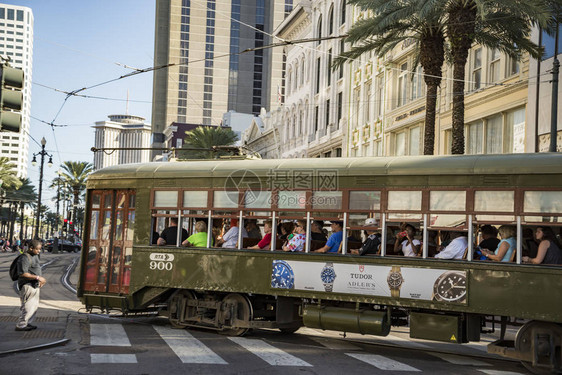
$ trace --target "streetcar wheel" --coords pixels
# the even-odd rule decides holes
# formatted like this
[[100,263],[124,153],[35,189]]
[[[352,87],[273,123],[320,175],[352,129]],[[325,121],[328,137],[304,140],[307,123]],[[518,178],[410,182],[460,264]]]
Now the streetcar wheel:
[[186,315],[184,310],[188,309],[187,302],[190,300],[196,299],[196,297],[192,291],[186,290],[178,290],[172,295],[168,301],[168,309],[169,321],[172,327],[181,329],[186,327],[187,325],[181,323]]
[[242,336],[248,332],[249,328],[242,327],[238,328],[234,325],[236,324],[235,320],[246,322],[250,322],[253,317],[253,309],[250,300],[245,296],[233,293],[226,296],[223,300],[221,306],[221,318],[220,320],[224,325],[234,327],[232,328],[224,329],[218,332],[224,335],[235,336]]
[[292,334],[298,330],[299,328],[300,330],[300,326],[296,326],[298,327],[289,327],[279,328],[280,332],[284,334]]
[[[521,361],[524,367],[534,374],[541,375],[552,374],[554,370],[550,367],[552,356],[555,369],[560,372],[562,364],[558,362],[560,355],[562,336],[562,326],[557,324],[537,321],[530,321],[520,328],[516,335],[515,342],[515,350],[524,353],[529,353],[533,354],[534,347],[536,347],[536,351],[538,355],[537,366],[533,366],[533,362]],[[554,353],[551,352],[551,338],[553,338],[554,349]]]

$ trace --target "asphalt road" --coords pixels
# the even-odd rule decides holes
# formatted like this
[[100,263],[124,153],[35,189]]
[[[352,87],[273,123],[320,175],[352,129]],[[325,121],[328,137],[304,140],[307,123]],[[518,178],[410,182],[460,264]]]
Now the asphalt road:
[[[407,329],[402,327],[393,330],[388,338],[356,335],[348,335],[344,338],[341,333],[303,328],[291,335],[282,334],[275,330],[257,330],[242,338],[228,337],[209,331],[172,329],[164,318],[114,318],[102,315],[86,314],[76,296],[63,285],[61,278],[78,255],[72,254],[43,255],[44,273],[49,282],[42,291],[42,303],[38,314],[55,314],[64,330],[64,337],[70,339],[68,345],[0,356],[0,374],[159,374],[308,374],[402,374],[423,372],[434,374],[483,374],[496,375],[527,374],[526,370],[519,363],[497,359],[486,354],[484,345],[494,337],[484,337],[485,342],[466,345],[449,344],[409,339]],[[8,258],[3,252],[0,256],[0,316],[17,314],[17,295],[7,277]],[[0,329],[12,332],[14,323],[4,324],[0,318]],[[76,272],[70,279],[72,284],[76,282]]]

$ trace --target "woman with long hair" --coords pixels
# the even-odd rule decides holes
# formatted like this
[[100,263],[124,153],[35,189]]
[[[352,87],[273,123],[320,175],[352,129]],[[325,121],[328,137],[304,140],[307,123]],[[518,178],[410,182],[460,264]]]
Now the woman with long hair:
[[521,258],[524,263],[541,264],[562,264],[562,253],[555,235],[553,231],[550,227],[545,226],[536,228],[535,237],[539,242],[539,246],[537,251],[537,255],[534,259],[527,256]]

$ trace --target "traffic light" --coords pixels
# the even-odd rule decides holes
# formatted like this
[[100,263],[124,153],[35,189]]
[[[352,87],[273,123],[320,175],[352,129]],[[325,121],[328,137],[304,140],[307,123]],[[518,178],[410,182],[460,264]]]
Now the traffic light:
[[21,127],[22,117],[19,111],[21,111],[23,103],[23,95],[22,91],[24,82],[24,74],[23,70],[1,65],[0,70],[0,130],[16,132],[19,132]]

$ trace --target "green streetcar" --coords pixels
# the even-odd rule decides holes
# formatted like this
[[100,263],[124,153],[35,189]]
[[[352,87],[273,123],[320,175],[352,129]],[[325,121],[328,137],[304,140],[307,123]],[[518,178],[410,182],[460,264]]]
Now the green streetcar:
[[[411,337],[459,343],[479,340],[484,318],[502,317],[501,339],[489,345],[488,351],[519,360],[536,370],[562,370],[562,270],[561,266],[524,264],[526,233],[540,226],[551,226],[557,233],[562,223],[562,154],[517,154],[511,155],[265,160],[221,160],[119,165],[97,171],[89,176],[86,203],[86,218],[78,296],[88,309],[117,310],[129,314],[157,311],[167,316],[174,327],[201,327],[232,335],[242,335],[252,328],[277,328],[284,332],[295,332],[300,326],[386,336],[392,325],[409,325]],[[277,224],[294,220],[344,223],[339,253],[314,253],[323,244],[311,239],[310,224],[306,230],[304,252],[282,252]],[[478,228],[485,224],[514,226],[518,244],[512,262],[496,262],[474,259]],[[258,243],[239,232],[236,248],[212,247],[224,232],[224,222],[273,221],[271,250],[246,249]],[[207,223],[207,247],[157,246],[156,238],[174,219],[191,235],[198,220]],[[435,233],[460,233],[470,239],[462,260],[432,258]],[[393,240],[406,222],[417,228],[421,244],[419,257],[407,257],[394,253]],[[349,235],[363,228],[381,232],[380,254],[367,256],[351,255],[356,243]],[[514,342],[503,339],[508,316],[523,323]],[[182,231],[177,229],[177,243],[181,243]],[[372,217],[370,229],[363,224]]]

